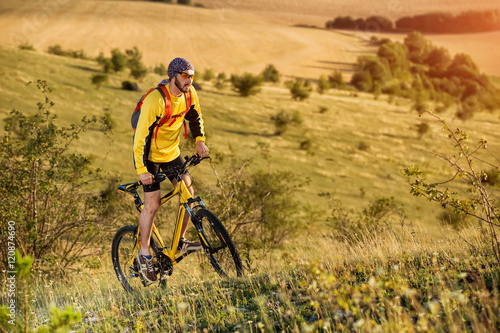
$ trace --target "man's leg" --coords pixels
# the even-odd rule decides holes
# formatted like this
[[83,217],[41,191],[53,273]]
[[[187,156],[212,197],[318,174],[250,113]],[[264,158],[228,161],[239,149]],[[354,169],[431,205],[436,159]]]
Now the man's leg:
[[152,227],[155,214],[159,207],[160,200],[160,196],[161,192],[159,190],[152,192],[144,192],[145,197],[143,210],[141,212],[139,218],[139,223],[141,243],[141,251],[142,255],[151,255],[150,248],[150,239],[152,231]]

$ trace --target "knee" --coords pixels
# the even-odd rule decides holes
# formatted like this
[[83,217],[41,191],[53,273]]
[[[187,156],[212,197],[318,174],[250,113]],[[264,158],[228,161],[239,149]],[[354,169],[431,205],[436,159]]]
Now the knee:
[[143,212],[147,214],[154,215],[158,209],[159,207],[159,203],[155,202],[146,202],[144,205]]

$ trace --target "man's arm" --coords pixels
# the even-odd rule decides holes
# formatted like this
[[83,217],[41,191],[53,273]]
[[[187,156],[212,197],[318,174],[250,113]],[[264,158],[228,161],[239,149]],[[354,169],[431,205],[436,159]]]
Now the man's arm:
[[193,97],[193,103],[190,109],[186,114],[185,119],[187,119],[189,123],[189,127],[192,134],[196,141],[195,152],[202,158],[207,156],[209,151],[207,145],[206,147],[205,139],[204,124],[200,107],[198,97],[194,89],[192,89],[191,93]]
[[133,152],[134,156],[134,165],[138,175],[147,173],[146,160],[149,158],[152,136],[157,120],[161,114],[163,108],[164,111],[164,100],[160,93],[156,90],[154,90],[144,99],[136,130],[134,134]]

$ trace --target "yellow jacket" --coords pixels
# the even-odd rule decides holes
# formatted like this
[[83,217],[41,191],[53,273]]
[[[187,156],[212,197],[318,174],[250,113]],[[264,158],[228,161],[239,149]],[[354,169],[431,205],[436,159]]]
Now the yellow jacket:
[[[156,125],[165,115],[165,100],[157,89],[154,90],[146,96],[141,107],[141,111],[133,139],[134,163],[138,175],[147,172],[146,161],[147,160],[157,163],[162,163],[169,162],[175,159],[180,155],[179,142],[180,140],[179,135],[183,125],[184,119],[188,120],[191,133],[196,138],[196,142],[200,141],[205,141],[205,136],[202,116],[200,108],[198,96],[194,88],[191,85],[191,108],[181,116],[177,117],[171,126],[169,126],[173,119],[156,129]],[[171,94],[167,83],[166,87],[171,99],[172,118],[187,110],[185,94],[180,97],[176,97]]]

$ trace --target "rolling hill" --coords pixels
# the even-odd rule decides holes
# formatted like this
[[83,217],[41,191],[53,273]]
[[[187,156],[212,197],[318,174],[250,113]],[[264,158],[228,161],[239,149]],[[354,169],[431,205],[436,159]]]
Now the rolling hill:
[[[0,27],[5,33],[0,36],[0,85],[1,99],[0,114],[3,119],[13,107],[30,113],[41,97],[27,82],[45,78],[55,89],[52,97],[56,103],[54,109],[63,125],[77,121],[84,115],[103,115],[108,112],[116,123],[112,141],[107,141],[97,129],[90,131],[78,146],[78,151],[92,154],[99,165],[128,179],[135,177],[131,162],[129,114],[142,93],[120,91],[121,81],[127,79],[127,73],[112,75],[109,83],[97,91],[89,79],[100,69],[95,61],[65,58],[42,53],[49,45],[60,44],[65,49],[82,49],[90,56],[116,48],[123,49],[137,45],[144,55],[144,60],[151,66],[161,62],[167,64],[170,59],[179,55],[188,57],[199,70],[209,68],[229,74],[247,71],[259,72],[269,63],[274,64],[286,79],[292,77],[316,78],[339,68],[348,74],[357,56],[375,50],[365,41],[369,37],[319,29],[295,27],[252,14],[246,8],[200,8],[132,1],[61,1],[48,5],[34,1],[18,2],[7,0],[0,3]],[[412,221],[425,221],[430,224],[441,209],[409,196],[408,188],[400,174],[402,168],[418,164],[440,178],[449,176],[451,172],[431,155],[441,141],[440,128],[429,119],[419,119],[415,113],[411,113],[409,103],[401,99],[389,104],[385,95],[376,101],[373,96],[333,90],[324,95],[313,93],[310,99],[302,102],[293,101],[288,90],[281,85],[266,85],[260,95],[242,99],[228,88],[219,92],[210,83],[202,82],[200,96],[212,152],[236,158],[251,157],[255,168],[283,169],[311,179],[310,185],[298,194],[306,201],[321,206],[328,213],[328,202],[318,200],[317,193],[329,192],[342,199],[347,207],[360,209],[379,196],[394,196],[404,205]],[[462,124],[448,114],[452,121],[466,128],[475,139],[486,136],[495,155],[500,155],[497,115],[479,114],[472,121]],[[275,136],[271,117],[282,110],[300,113],[304,123],[281,136]],[[461,45],[472,51],[480,52],[479,43],[491,44],[491,35],[472,36],[466,44],[453,43],[453,36],[431,36],[431,38],[446,38],[456,52],[466,51]],[[420,122],[429,122],[432,130],[420,140],[414,128]],[[143,90],[160,81],[160,76],[150,73],[141,84]],[[20,51],[15,48],[21,43],[31,43],[38,51]],[[269,164],[261,158],[259,147],[266,147],[270,157]],[[309,140],[311,148],[307,150],[300,149],[300,143]],[[495,72],[495,64],[485,58],[482,67],[492,63],[491,74]],[[212,177],[211,169],[201,170],[203,177]]]

